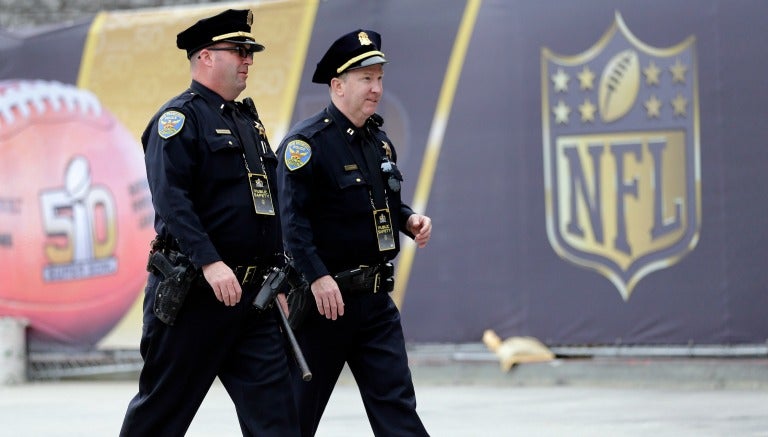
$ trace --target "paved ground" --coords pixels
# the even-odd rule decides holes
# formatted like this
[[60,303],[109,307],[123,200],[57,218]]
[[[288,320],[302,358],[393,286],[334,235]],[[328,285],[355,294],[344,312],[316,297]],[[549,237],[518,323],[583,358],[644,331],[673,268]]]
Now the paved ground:
[[[560,359],[545,363],[517,365],[510,373],[502,373],[495,362],[480,348],[462,348],[439,347],[413,349],[410,354],[421,416],[432,436],[697,436],[768,436],[768,358],[645,358],[617,357]],[[136,391],[136,373],[53,381],[35,381],[20,385],[0,386],[0,436],[117,436],[127,402]],[[331,400],[317,437],[367,437],[372,436],[355,385],[346,371]],[[189,431],[188,436],[240,436],[232,405],[222,387],[217,383],[207,397]]]
[[[645,388],[616,388],[573,386],[513,387],[420,384],[416,384],[421,418],[433,436],[763,436],[768,436],[768,393],[764,390]],[[136,387],[134,381],[78,381],[35,383],[0,388],[0,436],[63,436],[100,437],[117,435],[125,408]],[[343,383],[335,390],[317,437],[365,437],[371,435],[355,386]],[[212,389],[190,428],[188,436],[240,436],[234,411],[223,388],[217,384]]]

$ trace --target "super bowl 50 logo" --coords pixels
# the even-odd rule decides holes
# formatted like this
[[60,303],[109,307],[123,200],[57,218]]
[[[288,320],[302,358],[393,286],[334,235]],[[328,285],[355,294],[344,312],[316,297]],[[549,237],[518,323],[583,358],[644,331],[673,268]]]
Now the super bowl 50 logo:
[[114,255],[117,240],[116,233],[116,208],[114,200],[107,187],[93,184],[88,160],[82,156],[75,156],[70,161],[65,171],[63,187],[46,190],[40,196],[41,209],[43,216],[43,225],[50,241],[45,248],[46,257],[50,262],[43,270],[44,281],[72,280],[111,274],[117,270],[117,260]]
[[573,56],[558,55],[547,48],[542,48],[542,115],[547,234],[553,249],[566,260],[598,271],[614,284],[626,301],[641,278],[652,272],[672,265],[694,248],[698,241],[701,216],[698,90],[693,36],[669,48],[657,48],[644,44],[631,33],[617,12],[613,25],[593,47]]

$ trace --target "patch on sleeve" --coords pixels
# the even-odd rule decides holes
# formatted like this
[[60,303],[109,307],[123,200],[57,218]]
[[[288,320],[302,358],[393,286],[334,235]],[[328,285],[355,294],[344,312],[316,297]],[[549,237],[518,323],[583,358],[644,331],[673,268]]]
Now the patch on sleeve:
[[184,124],[185,118],[184,114],[173,110],[164,112],[159,118],[158,123],[158,133],[161,138],[167,139],[180,132]]
[[286,145],[284,156],[285,166],[291,171],[297,170],[305,165],[309,162],[312,153],[310,145],[306,142],[301,140],[293,140]]

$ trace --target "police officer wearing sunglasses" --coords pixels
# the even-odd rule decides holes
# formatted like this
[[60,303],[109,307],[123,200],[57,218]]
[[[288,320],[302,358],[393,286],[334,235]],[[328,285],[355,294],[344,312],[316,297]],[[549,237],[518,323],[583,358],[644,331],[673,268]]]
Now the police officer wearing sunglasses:
[[[171,260],[188,260],[170,269],[150,262],[150,273],[145,291],[143,325],[140,351],[145,362],[139,378],[139,391],[129,403],[120,436],[184,436],[212,383],[218,377],[233,401],[243,436],[298,436],[299,430],[283,339],[274,311],[259,312],[251,305],[267,271],[284,263],[275,186],[277,162],[255,110],[235,100],[246,87],[249,67],[253,64],[253,53],[264,50],[251,33],[252,15],[249,10],[229,10],[201,20],[177,35],[177,47],[185,51],[191,65],[192,84],[186,91],[168,101],[151,119],[142,137],[148,180],[155,212],[155,229],[158,235],[150,249]],[[187,283],[182,304],[174,306],[173,318],[158,310],[163,294],[179,288],[165,287],[168,276],[178,269],[190,269],[196,275]]]

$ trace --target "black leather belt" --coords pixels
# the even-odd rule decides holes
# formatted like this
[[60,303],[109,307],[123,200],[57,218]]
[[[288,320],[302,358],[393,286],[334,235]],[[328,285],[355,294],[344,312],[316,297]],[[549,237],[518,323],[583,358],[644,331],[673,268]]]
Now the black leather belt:
[[[267,273],[276,264],[271,262],[268,263],[238,266],[232,268],[241,286],[261,286]],[[201,270],[197,279],[199,285],[209,286],[209,285]]]
[[384,263],[372,266],[362,265],[357,268],[346,270],[335,274],[334,278],[342,292],[355,293],[364,293],[391,292],[394,286],[393,267],[392,263]]
[[264,278],[267,272],[274,265],[270,263],[271,264],[261,264],[242,266],[236,266],[233,270],[241,285],[254,285],[261,286],[264,281]]

